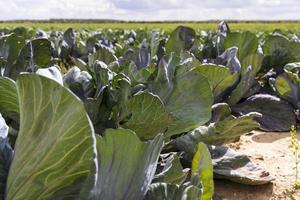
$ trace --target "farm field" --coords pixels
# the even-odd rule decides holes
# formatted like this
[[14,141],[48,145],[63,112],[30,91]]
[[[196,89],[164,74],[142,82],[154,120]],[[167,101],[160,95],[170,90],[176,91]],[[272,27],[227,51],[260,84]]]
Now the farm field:
[[0,200],[72,199],[95,200],[107,199],[150,200],[211,200],[263,200],[300,199],[300,150],[299,136],[296,129],[300,116],[300,26],[299,22],[281,23],[223,23],[152,24],[118,23],[60,23],[56,24],[40,23],[0,23]]
[[[137,29],[139,28],[151,30],[156,29],[161,29],[170,31],[175,29],[177,26],[181,25],[190,27],[194,29],[203,30],[215,30],[218,25],[218,22],[180,22],[182,23],[176,22],[163,22],[159,23],[147,22],[143,23],[139,22],[132,22],[128,23],[114,22],[115,23],[109,22],[105,23],[89,21],[77,22],[56,22],[58,21],[48,22],[39,21],[35,22],[28,22],[4,22],[0,23],[0,28],[15,27],[21,26],[29,28],[39,28],[45,30],[64,30],[70,27],[74,28],[76,30],[80,30],[85,29],[89,30],[104,29]],[[269,32],[278,29],[300,32],[300,22],[229,22],[230,28],[233,30],[241,30],[258,31]]]

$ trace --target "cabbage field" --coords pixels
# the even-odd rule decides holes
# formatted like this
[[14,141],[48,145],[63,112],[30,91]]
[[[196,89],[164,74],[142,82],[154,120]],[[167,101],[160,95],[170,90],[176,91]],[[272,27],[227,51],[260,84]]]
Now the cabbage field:
[[277,30],[268,32],[250,31],[232,31],[226,22],[221,22],[215,31],[207,31],[180,26],[173,30],[125,29],[101,29],[93,31],[70,29],[62,31],[21,28],[0,28],[0,200],[196,200],[211,200],[214,194],[214,179],[226,179],[240,184],[253,185],[264,185],[275,179],[267,170],[251,161],[248,156],[230,148],[226,144],[236,141],[242,136],[254,130],[282,132],[287,131],[300,120],[300,33]]

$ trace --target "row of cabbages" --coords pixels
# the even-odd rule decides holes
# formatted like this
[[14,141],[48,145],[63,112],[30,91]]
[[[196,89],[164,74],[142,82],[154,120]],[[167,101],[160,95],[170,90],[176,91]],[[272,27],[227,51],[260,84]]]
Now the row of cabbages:
[[1,70],[0,83],[0,176],[0,193],[3,200],[32,199],[170,199],[211,199],[213,194],[213,171],[215,178],[224,178],[244,184],[258,185],[274,180],[264,170],[250,161],[247,156],[220,145],[237,140],[242,135],[258,128],[267,131],[286,131],[297,122],[300,97],[300,81],[299,77],[300,61],[300,46],[298,35],[276,31],[272,33],[231,32],[226,22],[221,22],[217,31],[204,32],[181,26],[172,32],[140,30],[122,30],[76,31],[69,29],[64,32],[47,32],[18,28],[11,30],[0,30],[0,66]]

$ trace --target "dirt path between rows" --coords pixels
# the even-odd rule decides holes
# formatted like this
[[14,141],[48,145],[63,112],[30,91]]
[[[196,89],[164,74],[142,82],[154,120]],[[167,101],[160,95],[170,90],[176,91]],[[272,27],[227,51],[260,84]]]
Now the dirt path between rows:
[[[228,145],[236,150],[249,156],[252,161],[266,169],[276,180],[270,184],[259,186],[251,186],[243,185],[223,180],[219,180],[215,181],[215,186],[216,200],[280,200],[285,199],[300,200],[300,189],[294,189],[293,184],[295,179],[293,167],[295,162],[294,162],[288,147],[290,142],[289,133],[259,132],[254,132],[253,134],[242,136],[239,142],[233,143]],[[296,134],[300,141],[300,131]]]

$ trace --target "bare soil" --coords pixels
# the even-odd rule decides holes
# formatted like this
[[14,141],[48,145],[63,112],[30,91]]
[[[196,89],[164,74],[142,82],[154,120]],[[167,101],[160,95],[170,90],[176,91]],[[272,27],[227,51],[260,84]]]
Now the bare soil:
[[[282,132],[257,132],[257,131],[241,137],[240,141],[227,145],[230,147],[241,153],[248,155],[251,160],[262,167],[272,175],[276,179],[272,183],[258,186],[253,186],[243,185],[229,181],[223,180],[215,180],[215,200],[284,200],[282,199],[300,200],[300,189],[294,187],[295,179],[295,172],[293,168],[295,165],[290,149],[288,147],[290,143],[290,136],[288,132],[280,133]],[[299,140],[300,140],[300,133],[296,133]]]

